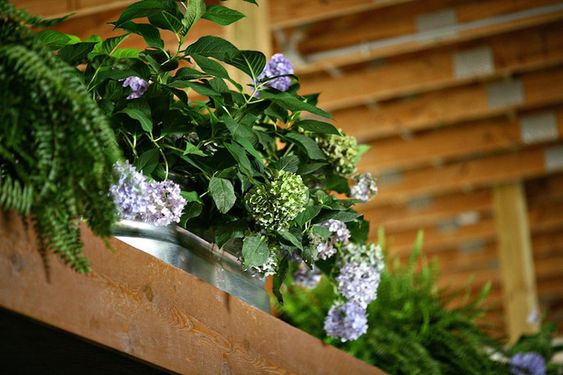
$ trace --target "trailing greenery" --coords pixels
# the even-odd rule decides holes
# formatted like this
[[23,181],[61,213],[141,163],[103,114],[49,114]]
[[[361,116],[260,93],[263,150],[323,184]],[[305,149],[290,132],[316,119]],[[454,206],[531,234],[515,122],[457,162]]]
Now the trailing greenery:
[[[294,284],[284,290],[284,304],[276,307],[280,317],[293,325],[310,333],[391,374],[509,374],[508,358],[519,352],[539,352],[549,362],[556,349],[551,344],[552,327],[546,325],[540,334],[523,338],[513,347],[507,350],[477,326],[476,319],[486,313],[481,303],[486,299],[489,289],[487,285],[476,297],[471,297],[471,290],[439,290],[436,285],[438,274],[436,265],[426,261],[420,252],[422,238],[421,234],[407,264],[401,264],[398,259],[390,259],[381,279],[377,300],[368,306],[369,331],[357,340],[343,343],[335,339],[327,338],[323,328],[325,317],[336,296],[330,283],[323,279],[317,288],[308,290]],[[551,363],[548,374],[556,374],[563,369]],[[492,358],[492,353],[496,353],[500,361]]]
[[82,253],[79,228],[80,218],[84,218],[95,233],[102,236],[109,236],[115,210],[107,191],[111,183],[111,167],[120,155],[114,135],[104,115],[86,91],[75,70],[56,56],[45,45],[45,39],[50,33],[35,33],[30,28],[54,25],[62,20],[45,21],[17,9],[5,0],[0,0],[0,209],[5,210],[15,210],[24,215],[31,214],[37,232],[40,248],[43,253],[53,252],[77,271],[85,272],[89,270],[89,263]]

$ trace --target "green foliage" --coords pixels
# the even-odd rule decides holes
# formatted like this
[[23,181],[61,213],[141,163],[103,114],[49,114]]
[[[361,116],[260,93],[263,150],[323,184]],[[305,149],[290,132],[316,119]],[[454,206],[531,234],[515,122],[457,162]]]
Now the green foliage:
[[55,56],[47,47],[59,47],[77,42],[76,38],[50,32],[36,34],[29,30],[31,26],[41,26],[54,24],[28,15],[5,1],[0,1],[0,204],[2,210],[13,209],[25,215],[32,213],[42,253],[54,252],[75,269],[82,272],[89,271],[88,261],[83,257],[79,228],[80,218],[84,218],[95,233],[102,236],[108,236],[114,217],[113,203],[107,193],[111,180],[111,169],[119,154],[114,135],[105,117],[88,94],[73,69]]
[[[155,180],[171,179],[180,185],[184,196],[189,198],[181,222],[188,229],[243,256],[241,244],[246,243],[247,263],[257,269],[280,269],[275,285],[283,283],[288,262],[303,257],[311,264],[315,259],[316,251],[308,233],[322,221],[333,218],[345,221],[358,230],[358,242],[364,242],[367,224],[352,207],[353,200],[337,198],[334,191],[349,193],[348,180],[329,163],[317,140],[342,133],[324,121],[300,119],[303,111],[330,119],[329,114],[316,106],[316,95],[300,96],[298,78],[288,74],[288,90],[284,92],[271,88],[267,83],[278,77],[259,78],[265,67],[266,57],[259,51],[240,50],[230,42],[215,36],[204,36],[186,46],[190,30],[199,18],[225,25],[240,19],[243,15],[220,5],[206,6],[203,1],[142,0],[127,6],[114,24],[124,34],[104,41],[94,36],[79,42],[74,40],[59,50],[59,56],[67,62],[86,65],[80,75],[89,91],[111,122],[120,146],[131,163]],[[130,33],[141,35],[148,45],[143,51],[118,53],[120,44]],[[121,82],[132,75],[149,83],[148,90],[135,98],[128,97],[132,90]],[[170,50],[164,48],[160,34],[162,29],[173,31],[179,44]],[[246,74],[245,82],[234,82],[225,66],[233,67]],[[249,239],[264,237],[257,251],[249,251]],[[205,97],[195,102],[187,99],[194,94]],[[139,23],[145,16],[149,23]]]
[[[540,335],[525,339],[508,351],[479,328],[476,324],[476,319],[484,314],[485,310],[481,305],[488,293],[487,286],[475,297],[471,297],[471,290],[438,290],[436,283],[438,273],[435,264],[427,263],[420,253],[421,239],[419,235],[419,240],[408,263],[402,265],[398,259],[390,259],[379,286],[377,300],[368,306],[369,331],[356,341],[343,343],[326,337],[323,326],[325,317],[336,296],[332,284],[324,278],[316,289],[308,290],[295,285],[289,286],[284,292],[284,305],[275,307],[282,318],[291,324],[344,350],[355,356],[392,374],[509,374],[506,358],[520,351],[538,351],[549,360],[553,354],[549,329]],[[495,352],[505,361],[494,361],[490,355]]]

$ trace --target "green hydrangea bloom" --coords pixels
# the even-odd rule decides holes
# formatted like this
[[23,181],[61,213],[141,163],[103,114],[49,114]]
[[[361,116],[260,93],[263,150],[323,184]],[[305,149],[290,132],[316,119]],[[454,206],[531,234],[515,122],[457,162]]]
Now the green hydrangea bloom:
[[287,171],[279,171],[275,179],[269,183],[261,185],[251,190],[246,196],[245,200],[255,221],[265,229],[276,230],[287,228],[292,220],[303,211],[308,200],[308,190],[302,180],[301,176]]
[[344,177],[348,177],[354,174],[356,170],[356,165],[358,154],[358,147],[356,139],[352,136],[340,135],[328,135],[328,136],[317,139],[317,143],[326,156],[328,161],[333,167],[336,173]]

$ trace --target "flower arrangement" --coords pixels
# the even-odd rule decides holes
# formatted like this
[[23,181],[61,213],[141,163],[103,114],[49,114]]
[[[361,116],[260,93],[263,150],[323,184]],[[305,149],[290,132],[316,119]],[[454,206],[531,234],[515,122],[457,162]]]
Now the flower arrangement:
[[[190,44],[186,43],[190,30],[201,17],[224,26],[244,17],[241,13],[221,5],[206,5],[203,0],[160,1],[142,0],[128,6],[113,24],[124,34],[104,40],[94,35],[84,40],[49,29],[39,36],[43,47],[55,51],[51,58],[75,68],[73,79],[81,81],[81,88],[109,122],[125,160],[113,164],[113,186],[107,186],[108,167],[104,169],[104,199],[114,202],[118,217],[143,221],[156,225],[178,224],[238,256],[244,269],[259,276],[274,275],[274,293],[281,299],[280,288],[290,272],[301,273],[303,283],[312,285],[322,272],[332,280],[340,296],[326,320],[327,330],[342,340],[353,340],[366,330],[366,307],[375,298],[383,262],[380,248],[367,242],[369,224],[353,209],[354,204],[366,201],[378,192],[372,175],[357,173],[357,163],[367,148],[326,121],[332,116],[316,106],[317,95],[302,95],[291,63],[280,53],[268,60],[260,51],[241,50],[220,37],[205,36]],[[132,33],[141,36],[148,46],[143,51],[119,47]],[[161,37],[163,31],[174,34],[178,42],[174,48],[167,50]],[[237,69],[246,74],[246,82],[233,81],[228,69]],[[355,335],[343,334],[343,326],[355,326]],[[82,214],[74,212],[76,220]]]

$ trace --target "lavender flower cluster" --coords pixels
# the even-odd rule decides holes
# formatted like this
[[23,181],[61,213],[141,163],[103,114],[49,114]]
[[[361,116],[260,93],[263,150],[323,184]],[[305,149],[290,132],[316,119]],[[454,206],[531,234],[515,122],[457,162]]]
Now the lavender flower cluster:
[[350,237],[350,232],[347,227],[345,223],[339,220],[329,219],[321,224],[321,226],[325,227],[332,233],[328,240],[322,242],[317,245],[317,259],[325,260],[333,256],[336,252],[336,247],[335,247],[338,243],[347,244]]
[[533,352],[528,352],[526,353],[519,353],[513,356],[510,361],[510,370],[513,375],[546,375],[546,366],[544,358],[540,354]]
[[362,335],[367,332],[368,324],[367,314],[364,308],[353,302],[334,304],[329,311],[324,323],[324,328],[328,335],[336,338],[340,338],[342,342],[353,340],[355,340]]
[[272,56],[262,72],[257,78],[258,82],[264,82],[266,86],[281,91],[287,91],[291,85],[291,78],[285,75],[294,74],[294,69],[290,61],[281,53],[277,53]]
[[364,202],[368,201],[377,194],[378,190],[375,179],[373,177],[370,173],[363,173],[353,179],[355,183],[350,190],[350,197]]
[[135,76],[131,76],[123,80],[122,87],[131,87],[131,93],[126,99],[130,100],[140,98],[147,90],[149,85],[147,81],[139,77]]
[[110,193],[112,196],[119,215],[121,219],[136,220],[159,226],[164,226],[174,222],[179,222],[186,201],[181,195],[180,187],[176,184],[169,180],[161,182],[148,180],[143,174],[139,172],[131,165],[127,162],[119,162],[114,165],[114,171],[118,178],[117,182],[110,187]]
[[339,270],[339,274],[336,278],[339,293],[348,300],[345,304],[337,303],[331,308],[325,321],[325,330],[329,336],[339,338],[343,341],[354,340],[367,331],[367,314],[366,309],[369,303],[376,299],[382,272],[384,268],[383,254],[380,246],[372,244],[364,245],[350,243],[344,247]]
[[301,287],[311,289],[317,286],[321,279],[321,273],[316,267],[310,268],[302,261],[299,266],[293,273],[293,282]]

